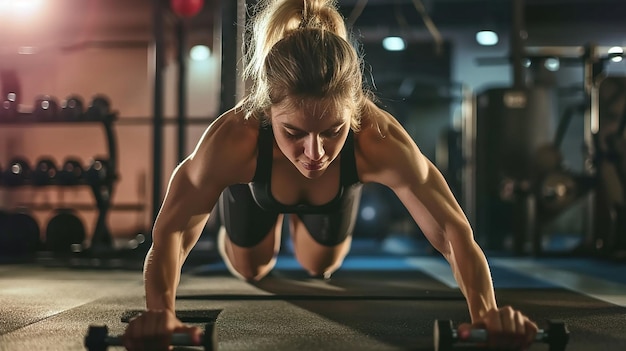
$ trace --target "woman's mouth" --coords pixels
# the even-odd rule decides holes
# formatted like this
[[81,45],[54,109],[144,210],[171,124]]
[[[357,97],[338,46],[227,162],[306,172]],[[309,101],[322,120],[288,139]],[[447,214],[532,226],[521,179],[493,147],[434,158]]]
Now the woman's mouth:
[[306,170],[311,171],[316,171],[322,169],[322,168],[324,164],[323,162],[318,162],[314,163],[302,163],[303,166]]

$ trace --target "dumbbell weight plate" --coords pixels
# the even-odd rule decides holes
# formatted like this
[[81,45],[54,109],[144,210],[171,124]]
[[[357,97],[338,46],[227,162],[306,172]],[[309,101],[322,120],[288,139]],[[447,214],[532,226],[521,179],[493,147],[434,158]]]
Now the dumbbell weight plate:
[[51,218],[46,227],[46,248],[56,254],[63,255],[68,255],[80,248],[86,237],[86,232],[83,223],[77,215],[72,210],[59,210],[58,213]]
[[456,332],[453,326],[452,321],[448,320],[436,320],[434,324],[433,336],[434,340],[434,351],[447,351],[452,350],[453,343],[456,338]]
[[40,229],[38,224],[34,218],[29,214],[25,212],[20,211],[18,212],[1,215],[0,224],[0,254],[14,257],[19,256],[23,256],[32,254],[36,252],[41,248]]
[[61,118],[64,120],[77,120],[83,117],[84,112],[85,114],[84,105],[84,101],[81,96],[75,95],[71,95],[61,102]]
[[564,321],[558,320],[552,320],[548,322],[545,335],[542,341],[548,344],[550,351],[565,351],[567,345],[569,340],[570,333]]
[[85,172],[85,176],[86,180],[89,184],[104,184],[108,180],[109,176],[109,160],[101,158],[96,158],[91,160]]
[[56,180],[57,176],[57,168],[54,160],[50,158],[41,158],[37,163],[32,173],[32,179],[34,184],[41,186],[54,184]]
[[59,109],[59,105],[57,101],[54,97],[47,95],[43,95],[36,98],[33,113],[36,120],[41,121],[51,121],[56,119],[58,115]]
[[11,122],[16,120],[18,115],[17,107],[18,105],[17,99],[17,95],[13,92],[9,92],[6,96],[3,96],[0,100],[0,117],[3,121],[7,121]]
[[67,158],[64,162],[61,168],[58,173],[58,183],[62,185],[75,185],[80,183],[83,179],[83,175],[84,171],[81,163],[78,159],[72,158]]
[[19,186],[24,184],[29,181],[31,169],[29,164],[27,160],[20,158],[16,158],[11,160],[4,171],[3,176],[4,183],[9,186]]
[[109,116],[110,112],[110,106],[111,106],[109,98],[103,95],[97,95],[93,97],[91,102],[85,114],[88,120],[101,120]]

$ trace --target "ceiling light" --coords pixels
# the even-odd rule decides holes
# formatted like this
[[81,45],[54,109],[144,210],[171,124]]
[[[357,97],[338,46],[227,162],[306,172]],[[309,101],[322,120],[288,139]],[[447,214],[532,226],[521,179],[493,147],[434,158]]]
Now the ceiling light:
[[608,56],[612,62],[621,62],[623,59],[624,51],[622,47],[614,46],[616,47],[611,47],[608,51]]
[[488,30],[484,30],[476,33],[476,40],[480,45],[487,46],[492,46],[497,44],[499,40],[497,33],[493,31]]
[[190,56],[192,60],[197,61],[202,61],[207,60],[210,56],[211,53],[209,47],[205,45],[196,45],[191,48],[190,52]]
[[388,51],[401,51],[405,50],[406,46],[404,41],[402,38],[398,37],[387,37],[383,39],[382,44],[384,48]]
[[559,70],[560,66],[560,62],[558,58],[547,58],[544,62],[544,67],[548,70],[554,72]]

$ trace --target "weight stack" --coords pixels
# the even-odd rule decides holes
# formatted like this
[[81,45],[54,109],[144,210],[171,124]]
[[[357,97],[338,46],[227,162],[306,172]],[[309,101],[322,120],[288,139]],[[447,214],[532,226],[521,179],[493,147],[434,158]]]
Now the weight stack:
[[479,240],[488,249],[500,250],[506,248],[506,239],[513,236],[514,242],[519,242],[519,225],[532,225],[533,218],[525,218],[526,214],[520,213],[520,204],[515,201],[516,194],[526,186],[532,186],[534,155],[539,147],[552,142],[554,126],[557,114],[557,102],[555,92],[548,87],[526,87],[522,88],[490,88],[477,95],[476,120],[476,161],[475,165],[476,221],[474,226]]

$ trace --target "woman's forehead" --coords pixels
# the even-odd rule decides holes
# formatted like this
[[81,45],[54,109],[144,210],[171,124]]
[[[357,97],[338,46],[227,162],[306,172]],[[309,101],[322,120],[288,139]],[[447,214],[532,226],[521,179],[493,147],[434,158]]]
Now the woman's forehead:
[[272,106],[272,117],[278,117],[292,119],[298,119],[315,120],[320,119],[338,121],[343,121],[349,118],[350,114],[346,105],[332,99],[308,98],[286,98],[280,103]]

